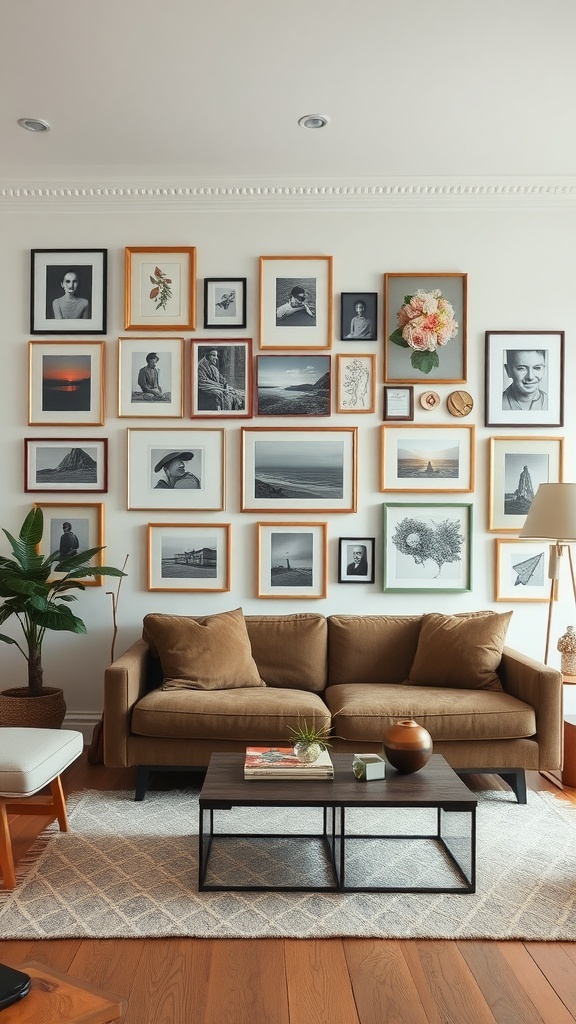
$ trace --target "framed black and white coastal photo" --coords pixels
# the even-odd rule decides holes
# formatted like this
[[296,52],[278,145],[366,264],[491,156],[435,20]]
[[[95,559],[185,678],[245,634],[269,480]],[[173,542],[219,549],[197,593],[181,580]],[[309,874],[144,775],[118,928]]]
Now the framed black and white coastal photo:
[[106,334],[107,275],[107,249],[37,249],[31,251],[31,274],[30,327],[31,333],[44,335],[72,333],[77,334]]
[[242,427],[241,435],[241,511],[292,512],[356,512],[357,496],[357,428],[293,427],[274,428]]
[[184,373],[184,339],[150,338],[120,338],[118,349],[118,417],[178,418],[183,416]]
[[342,292],[341,297],[341,340],[348,340],[357,341],[377,339],[378,295],[374,292]]
[[29,425],[78,426],[102,426],[105,418],[104,391],[105,369],[105,343],[101,341],[29,341],[28,352],[29,385],[28,420]]
[[474,491],[475,473],[475,426],[464,426],[438,425],[429,427],[411,424],[400,426],[383,425],[381,429],[380,491],[431,493],[468,492]]
[[148,591],[199,592],[225,592],[230,590],[230,523],[173,524],[148,524],[147,536],[148,574]]
[[127,431],[128,437],[128,509],[210,510],[222,510],[224,506],[225,477],[224,458],[225,439],[223,428],[191,429],[132,428]]
[[288,522],[268,523],[257,523],[258,542],[257,597],[262,598],[285,598],[310,599],[326,597],[327,579],[327,522]]
[[215,329],[246,328],[246,296],[247,278],[204,278],[204,329]]
[[107,471],[108,439],[104,438],[78,438],[70,439],[48,438],[26,438],[24,444],[24,491],[49,492],[53,491],[68,492],[75,491],[108,492]]
[[485,422],[486,426],[518,426],[523,427],[562,426],[564,413],[564,331],[487,331],[485,335],[486,397]]
[[215,339],[214,341],[196,340],[191,341],[191,395],[190,414],[191,418],[218,419],[243,419],[252,417],[253,372],[252,339]]
[[374,558],[375,550],[375,538],[357,537],[340,537],[339,541],[338,556],[338,583],[373,583],[375,578]]
[[563,483],[564,437],[548,437],[527,435],[523,437],[503,436],[489,438],[489,532],[520,532],[538,488],[542,483]]
[[331,404],[331,357],[327,355],[308,354],[304,355],[275,355],[257,355],[256,364],[257,416],[330,416]]
[[[104,546],[104,505],[100,503],[73,503],[67,504],[38,502],[34,505],[42,510],[44,519],[44,529],[38,552],[42,557],[47,557],[54,552],[58,551],[61,559],[74,556],[76,553]],[[104,576],[97,577],[85,576],[78,579],[85,586],[103,586]],[[102,550],[92,557],[89,564],[95,567],[104,565]],[[54,570],[52,579],[60,579],[65,575]]]
[[415,504],[391,503],[383,505],[384,519],[384,591],[415,592],[455,592],[471,590],[472,506],[468,504]]
[[332,345],[333,315],[332,303],[333,287],[333,262],[331,256],[261,256],[260,261],[260,349],[329,349]]

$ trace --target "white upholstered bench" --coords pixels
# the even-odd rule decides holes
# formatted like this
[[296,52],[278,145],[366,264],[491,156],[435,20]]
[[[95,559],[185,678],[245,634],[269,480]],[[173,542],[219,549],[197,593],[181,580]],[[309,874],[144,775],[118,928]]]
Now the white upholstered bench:
[[[27,814],[54,815],[58,820],[61,831],[69,831],[64,795],[60,777],[63,771],[82,754],[83,738],[80,732],[69,730],[9,727],[0,729],[0,867],[5,888],[14,889],[16,882],[12,846],[8,825],[8,814]],[[35,801],[27,799],[49,785],[51,796],[51,801]]]

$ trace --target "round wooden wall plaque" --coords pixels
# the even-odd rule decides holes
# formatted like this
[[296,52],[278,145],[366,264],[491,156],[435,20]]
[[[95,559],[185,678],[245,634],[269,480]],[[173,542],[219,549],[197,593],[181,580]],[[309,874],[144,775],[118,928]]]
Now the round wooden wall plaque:
[[472,398],[468,392],[459,390],[450,394],[447,399],[447,406],[448,410],[453,416],[460,417],[466,416],[472,411],[474,403]]

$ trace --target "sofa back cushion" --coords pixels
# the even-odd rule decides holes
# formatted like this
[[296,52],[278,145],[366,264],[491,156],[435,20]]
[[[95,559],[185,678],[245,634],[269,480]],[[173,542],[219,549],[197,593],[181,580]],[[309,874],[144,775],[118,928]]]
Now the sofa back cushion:
[[423,616],[418,645],[413,664],[405,681],[409,684],[449,687],[463,689],[503,690],[496,671],[501,660],[507,629],[513,612],[501,613],[482,612],[452,615],[430,613]]
[[238,609],[205,617],[200,620],[192,617],[164,614],[148,614],[144,620],[145,638],[152,642],[159,655],[164,677],[163,689],[199,689],[208,690],[231,689],[239,687],[256,687],[265,685],[254,660],[242,610]]
[[262,677],[268,686],[321,692],[325,689],[327,672],[327,626],[325,617],[317,613],[300,613],[281,615],[247,615],[245,621],[252,648],[252,653]]
[[406,679],[412,665],[417,648],[422,616],[400,615],[396,616],[364,615],[333,615],[328,617],[328,684],[361,683],[401,683]]

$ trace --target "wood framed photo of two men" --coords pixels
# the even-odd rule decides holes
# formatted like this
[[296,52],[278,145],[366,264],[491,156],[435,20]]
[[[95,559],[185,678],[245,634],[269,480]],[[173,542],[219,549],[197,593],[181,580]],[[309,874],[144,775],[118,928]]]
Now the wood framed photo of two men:
[[30,330],[32,334],[106,334],[107,272],[107,249],[36,249],[31,251]]
[[485,336],[486,342],[486,403],[485,426],[513,426],[530,427],[563,425],[564,386],[564,331],[487,331]]

